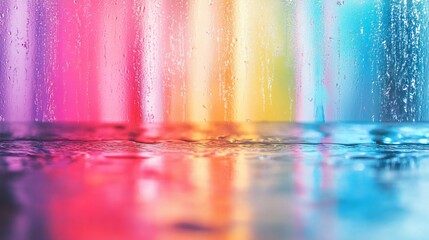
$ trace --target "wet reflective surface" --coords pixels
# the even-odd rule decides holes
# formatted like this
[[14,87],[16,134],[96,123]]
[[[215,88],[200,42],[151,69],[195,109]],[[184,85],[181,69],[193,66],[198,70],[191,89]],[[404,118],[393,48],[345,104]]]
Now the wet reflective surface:
[[429,214],[429,137],[429,124],[346,124],[308,125],[273,123],[267,124],[189,125],[148,125],[141,127],[116,125],[18,124],[1,123],[0,128],[0,239],[247,239],[421,239],[429,234],[426,221]]

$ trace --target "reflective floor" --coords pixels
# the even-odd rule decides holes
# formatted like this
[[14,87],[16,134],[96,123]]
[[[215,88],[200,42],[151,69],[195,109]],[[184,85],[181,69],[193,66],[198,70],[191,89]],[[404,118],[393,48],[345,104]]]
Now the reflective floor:
[[429,124],[404,124],[400,125],[354,124],[309,125],[287,124],[171,125],[150,125],[139,127],[115,125],[17,124],[0,124],[0,239],[22,240],[29,239],[101,239],[105,240],[122,239],[422,239],[429,236]]

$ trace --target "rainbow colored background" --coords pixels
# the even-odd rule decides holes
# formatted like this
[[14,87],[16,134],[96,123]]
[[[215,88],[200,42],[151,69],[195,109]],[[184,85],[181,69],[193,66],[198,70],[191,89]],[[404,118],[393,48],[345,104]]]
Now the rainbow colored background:
[[388,1],[352,0],[345,1],[275,0],[132,0],[126,1],[104,0],[80,0],[68,1],[46,0],[5,0],[0,2],[0,119],[4,121],[25,122],[29,121],[64,122],[126,122],[135,123],[158,122],[204,122],[233,121],[237,122],[280,121],[312,122],[317,121],[418,121],[429,120],[428,87],[428,4],[423,1]]

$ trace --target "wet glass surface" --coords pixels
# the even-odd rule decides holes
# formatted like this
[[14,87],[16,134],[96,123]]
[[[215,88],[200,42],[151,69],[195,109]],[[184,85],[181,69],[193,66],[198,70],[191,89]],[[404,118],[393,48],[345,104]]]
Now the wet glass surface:
[[0,239],[243,239],[422,239],[429,234],[426,221],[429,211],[429,124],[287,124],[281,123],[181,125],[148,125],[137,127],[123,125],[13,124],[1,123],[0,128]]

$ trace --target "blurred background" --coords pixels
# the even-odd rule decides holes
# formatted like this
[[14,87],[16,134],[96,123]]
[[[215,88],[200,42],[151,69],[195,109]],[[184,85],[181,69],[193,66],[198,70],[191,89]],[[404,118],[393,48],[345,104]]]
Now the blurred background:
[[239,122],[280,121],[295,122],[348,121],[428,121],[429,115],[427,72],[428,58],[428,3],[421,1],[391,0],[387,1],[359,0],[328,1],[316,0],[270,0],[261,2],[256,0],[176,0],[143,0],[121,1],[82,0],[68,1],[44,0],[5,0],[0,3],[0,120],[14,122],[122,122],[137,123],[162,122]]

